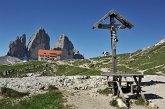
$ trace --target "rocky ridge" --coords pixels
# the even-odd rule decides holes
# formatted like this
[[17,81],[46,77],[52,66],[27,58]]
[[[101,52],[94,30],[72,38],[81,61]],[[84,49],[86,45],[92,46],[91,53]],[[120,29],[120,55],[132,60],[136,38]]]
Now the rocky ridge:
[[66,35],[62,34],[62,36],[61,34],[59,38],[54,44],[54,49],[57,50],[62,50],[61,58],[62,60],[71,59],[84,59],[84,56],[79,53],[79,51],[77,52],[75,52],[75,48],[74,48],[73,44]]
[[32,35],[28,44],[26,48],[26,36],[25,34],[21,35],[23,36],[17,37],[15,41],[11,41],[9,45],[9,50],[7,54],[7,56],[10,56],[18,58],[23,60],[27,58],[31,60],[37,60],[38,58],[38,50],[40,49],[44,49],[49,50],[50,48],[50,38],[48,34],[47,34],[43,28],[39,28],[36,33],[35,33]]
[[[27,60],[28,59],[33,60],[37,60],[38,58],[38,51],[39,49],[50,50],[50,38],[49,36],[44,29],[45,28],[39,28],[30,38],[29,42],[26,48],[26,35],[24,34],[16,39],[15,41],[10,42],[9,46],[9,50],[7,54],[7,56],[10,56],[18,58],[23,60],[23,59]],[[73,44],[66,35],[61,35],[59,39],[55,42],[54,47],[55,50],[62,50],[61,60],[72,59],[84,59],[84,56],[78,53],[74,52],[74,48]]]
[[27,49],[28,53],[28,57],[29,59],[33,59],[37,60],[38,58],[38,50],[41,49],[49,50],[50,48],[50,38],[48,34],[47,34],[43,28],[39,28],[41,29],[38,29],[36,33],[32,35],[28,44]]
[[26,55],[26,35],[24,34],[19,37],[18,35],[15,41],[11,41],[9,45],[9,50],[7,54],[9,56],[17,57],[18,58],[23,59]]
[[63,34],[62,34],[56,42],[55,41],[54,47],[55,51],[56,49],[59,50],[57,49],[62,50],[61,59],[64,59],[62,60],[67,59],[73,59],[73,53],[74,47],[72,43],[69,39],[68,37]]

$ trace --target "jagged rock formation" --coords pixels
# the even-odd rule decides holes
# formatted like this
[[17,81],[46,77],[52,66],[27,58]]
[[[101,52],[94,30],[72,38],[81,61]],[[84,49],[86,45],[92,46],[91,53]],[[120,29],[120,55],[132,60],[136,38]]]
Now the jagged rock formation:
[[82,54],[81,55],[79,51],[75,49],[74,52],[74,57],[73,55],[74,59],[84,59],[84,56]]
[[18,58],[23,59],[26,55],[26,51],[25,53],[26,49],[26,36],[24,33],[23,35],[19,37],[20,36],[17,37],[15,41],[11,41],[9,45],[9,50],[7,54],[9,56],[17,57]]
[[[50,38],[48,34],[47,34],[43,28],[39,28],[36,33],[35,33],[32,35],[28,44],[26,48],[26,36],[25,34],[20,37],[17,37],[16,41],[11,42],[9,46],[9,52],[6,54],[9,56],[18,57],[16,58],[27,60],[25,59],[33,60],[37,60],[38,58],[38,51],[39,49],[50,50]],[[84,59],[84,56],[76,52],[74,52],[74,47],[72,43],[67,36],[63,35],[61,35],[59,39],[55,42],[54,47],[55,50],[62,50],[61,60],[70,59]]]
[[48,34],[47,34],[43,28],[40,28],[36,33],[31,36],[30,41],[27,47],[28,57],[30,59],[34,59],[34,60],[38,59],[38,50],[41,49],[49,50],[50,48],[50,38]]
[[73,59],[74,57],[73,58],[74,52],[73,54],[74,50],[74,47],[72,43],[69,39],[68,37],[63,34],[64,35],[61,35],[59,39],[55,42],[54,47],[55,50],[62,50],[61,58],[62,60],[69,59]]

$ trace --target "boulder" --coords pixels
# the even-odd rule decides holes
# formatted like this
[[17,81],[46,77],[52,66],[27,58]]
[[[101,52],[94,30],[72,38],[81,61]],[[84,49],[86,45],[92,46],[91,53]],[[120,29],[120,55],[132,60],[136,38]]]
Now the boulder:
[[31,60],[37,60],[38,58],[38,50],[40,49],[49,50],[50,48],[50,38],[48,34],[47,34],[43,28],[39,28],[36,33],[32,35],[28,44],[27,48],[28,54],[28,58]]
[[54,44],[54,49],[57,50],[62,50],[61,58],[62,60],[69,59],[73,59],[74,58],[73,55],[74,51],[74,47],[72,43],[69,39],[68,37],[63,34],[59,37],[59,38]]
[[73,58],[76,59],[84,59],[84,56],[82,54],[81,55],[79,51],[75,49],[74,51],[74,55]]
[[18,35],[15,41],[11,41],[9,45],[9,50],[7,54],[9,56],[16,57],[20,59],[23,59],[26,55],[26,36],[24,33],[23,35],[19,37]]
[[84,56],[81,54],[74,54],[74,59],[84,59]]
[[122,99],[118,98],[117,97],[118,107],[124,109],[128,109],[128,108],[125,103],[124,103]]

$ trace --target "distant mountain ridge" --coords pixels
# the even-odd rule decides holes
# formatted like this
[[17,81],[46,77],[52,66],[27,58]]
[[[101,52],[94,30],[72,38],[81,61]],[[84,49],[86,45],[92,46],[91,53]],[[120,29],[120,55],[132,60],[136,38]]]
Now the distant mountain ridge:
[[[118,73],[135,73],[148,74],[165,75],[165,44],[164,39],[154,45],[149,47],[145,49],[140,49],[135,52],[131,53],[121,54],[117,55],[117,67]],[[52,66],[58,66],[59,70],[55,73],[57,73],[60,75],[66,74],[68,75],[77,74],[85,75],[86,74],[93,75],[98,75],[102,72],[107,72],[111,73],[112,60],[111,56],[102,56],[98,57],[92,58],[91,59],[71,60],[64,60],[54,61],[51,63],[47,62],[48,66],[50,65],[48,64],[52,64]],[[26,67],[26,65],[22,64],[16,64],[10,68],[7,66],[0,66],[1,70],[1,72],[11,70],[11,68],[16,69],[18,69],[15,71],[14,69],[13,71],[17,72],[17,70],[21,72],[19,73],[23,73],[20,71],[26,71],[26,69],[19,67],[18,66],[22,65]],[[9,57],[5,56],[6,57],[0,57],[0,64],[11,64],[15,62],[20,61],[18,59],[13,57]],[[31,63],[42,63],[42,61],[31,61],[26,63],[34,66],[36,66]],[[35,72],[39,70],[40,69],[35,69],[35,67],[31,68],[30,66],[32,72]],[[89,72],[85,70],[84,72],[84,69],[87,69],[92,72]],[[67,74],[68,72],[69,70],[70,74],[68,74]],[[75,69],[77,70],[73,70],[73,68]]]
[[23,59],[27,58],[31,60],[37,60],[38,58],[38,50],[41,49],[49,50],[50,48],[50,38],[49,36],[43,28],[39,28],[36,33],[32,35],[27,46],[26,45],[26,36],[25,34],[21,35],[23,36],[17,37],[15,41],[11,41],[9,45],[9,50],[7,54],[7,56],[10,56],[18,58],[23,60]]
[[[38,58],[38,51],[39,49],[46,50],[50,50],[50,36],[46,33],[45,29],[40,27],[30,38],[28,45],[26,47],[26,35],[24,34],[19,37],[17,37],[15,41],[11,41],[9,45],[9,50],[7,54],[7,56],[10,56],[18,58],[22,60],[26,59],[33,60],[37,60]],[[80,54],[79,53],[79,52],[74,53],[74,47],[72,43],[66,35],[60,35],[59,39],[55,42],[55,44],[53,48],[54,50],[58,49],[62,50],[62,52],[61,59],[65,60],[70,59],[84,59],[84,56]]]

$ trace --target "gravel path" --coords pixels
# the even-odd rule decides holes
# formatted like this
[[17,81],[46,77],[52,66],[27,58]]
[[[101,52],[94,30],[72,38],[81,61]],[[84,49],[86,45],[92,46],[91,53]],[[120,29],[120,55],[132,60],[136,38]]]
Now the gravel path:
[[153,75],[147,75],[149,76],[145,76],[143,80],[144,84],[143,91],[145,91],[144,93],[146,98],[150,100],[149,101],[153,102],[155,104],[160,108],[158,109],[165,109],[164,105],[165,107],[165,76],[159,76],[155,75],[151,76]]

